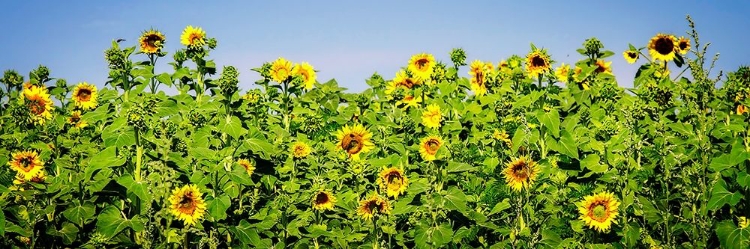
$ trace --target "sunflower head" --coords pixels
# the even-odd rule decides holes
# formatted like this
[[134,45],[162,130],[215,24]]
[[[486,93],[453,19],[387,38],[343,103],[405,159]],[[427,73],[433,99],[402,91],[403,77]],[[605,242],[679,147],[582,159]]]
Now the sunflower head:
[[166,42],[165,37],[161,32],[152,29],[147,31],[143,32],[139,39],[140,48],[143,53],[150,55],[159,54],[165,43]]
[[531,77],[538,77],[542,74],[550,70],[550,66],[551,60],[549,56],[547,55],[545,51],[541,50],[537,50],[535,49],[526,56],[526,60],[525,67],[526,65],[526,70]]
[[359,206],[357,210],[358,215],[360,215],[363,219],[370,220],[376,215],[383,214],[389,214],[391,209],[387,199],[383,198],[376,194],[368,199],[363,200],[359,202]]
[[678,44],[676,38],[672,35],[658,34],[649,40],[648,48],[651,56],[654,60],[669,61],[673,60],[675,56],[675,52],[678,52],[679,50]]
[[87,122],[81,119],[81,111],[77,110],[72,112],[70,118],[69,116],[67,122],[72,125],[76,128],[81,129],[79,128],[84,128],[88,125]]
[[518,192],[525,188],[529,189],[537,177],[540,170],[536,163],[532,159],[522,156],[515,160],[510,162],[506,164],[506,167],[503,172],[507,185],[514,190]]
[[443,140],[438,136],[434,135],[430,135],[422,139],[420,143],[419,151],[423,159],[427,161],[431,161],[435,160],[438,151],[443,145]]
[[186,225],[195,225],[197,221],[203,217],[206,211],[206,205],[199,190],[195,185],[189,184],[181,188],[177,188],[173,190],[172,194],[169,198],[170,206],[170,212],[180,220],[183,220]]
[[401,107],[404,111],[410,107],[416,107],[421,103],[423,99],[419,96],[415,97],[411,95],[406,95],[400,100],[396,101],[396,106],[403,106]]
[[680,54],[687,54],[691,47],[689,38],[684,37],[680,37],[677,41],[677,49],[679,50]]
[[251,162],[247,159],[240,159],[236,162],[245,169],[248,174],[248,175],[252,175],[253,171],[254,173],[255,168]]
[[291,150],[290,152],[294,158],[299,159],[305,158],[306,157],[311,154],[311,147],[307,144],[305,142],[299,141],[293,144],[290,149]]
[[742,115],[748,112],[747,107],[741,104],[736,107],[736,114],[738,115]]
[[750,224],[750,220],[749,220],[744,216],[739,216],[741,217],[737,217],[738,221],[738,226],[740,229],[744,229],[748,227]]
[[596,67],[595,72],[600,73],[602,73],[612,75],[611,61],[609,62],[605,62],[604,60],[598,59],[595,64],[597,68]]
[[631,50],[627,50],[623,52],[623,56],[628,63],[631,64],[635,63],[638,58],[639,58],[639,54],[638,51]]
[[410,71],[417,77],[423,80],[429,79],[433,72],[433,69],[436,63],[434,56],[431,54],[421,53],[412,56],[409,62],[408,69]]
[[316,73],[314,69],[310,64],[306,62],[302,62],[301,64],[297,64],[293,67],[292,72],[292,76],[299,76],[303,85],[305,89],[310,90],[312,89],[315,83],[317,78]]
[[498,131],[496,128],[493,133],[493,138],[499,141],[501,141],[510,146],[512,142],[509,135],[505,130]]
[[72,98],[76,106],[84,110],[88,110],[92,109],[96,107],[97,103],[98,94],[96,86],[90,84],[86,82],[82,82],[77,85],[73,91]]
[[603,192],[596,194],[584,197],[584,200],[578,203],[578,208],[580,215],[580,219],[584,221],[589,227],[597,230],[600,232],[608,231],[613,223],[617,223],[615,219],[618,214],[618,207],[620,203],[616,200],[613,194],[608,192]]
[[374,146],[371,140],[372,134],[368,131],[361,124],[357,124],[351,127],[347,125],[342,128],[336,135],[338,140],[337,148],[338,148],[344,151],[348,154],[348,157],[354,160],[359,160],[359,154],[361,153],[370,151]]
[[407,177],[404,174],[404,170],[394,167],[386,168],[381,171],[377,180],[378,184],[380,188],[386,191],[386,195],[397,198],[401,194],[405,192],[409,182]]
[[571,66],[564,64],[566,63],[562,63],[562,65],[555,70],[555,75],[560,82],[567,83],[569,79],[570,67]]
[[29,181],[36,177],[40,172],[44,171],[44,163],[41,159],[39,155],[36,151],[19,151],[11,154],[11,159],[8,163],[11,169],[15,171],[22,176],[25,181]]
[[277,82],[281,83],[287,80],[292,74],[292,63],[282,57],[279,57],[272,63],[269,72],[272,79]]
[[[483,61],[476,60],[471,63],[469,70],[469,75],[471,76],[470,81],[470,85],[471,89],[477,96],[481,96],[487,93],[487,75],[490,71],[487,71],[487,66]],[[492,67],[491,63],[488,67]]]
[[17,173],[14,180],[13,179],[13,184],[17,185],[21,185],[28,182],[39,183],[44,183],[46,179],[46,173],[44,170],[40,171],[30,179],[29,180],[25,179],[25,175],[22,173]]
[[30,85],[29,87],[24,89],[22,94],[23,98],[22,98],[28,108],[30,116],[32,120],[35,124],[39,124],[41,125],[52,118],[53,103],[50,97],[50,95],[45,87],[42,87]]
[[330,191],[324,190],[321,189],[314,194],[311,201],[313,209],[320,210],[333,210],[334,207],[337,200],[336,199],[332,194]]
[[187,26],[183,31],[180,38],[181,44],[182,44],[190,49],[198,49],[206,44],[206,34],[203,29],[199,27]]
[[425,110],[422,114],[422,124],[429,128],[438,128],[441,126],[441,122],[442,114],[439,106],[435,104],[430,104],[432,105],[427,106]]

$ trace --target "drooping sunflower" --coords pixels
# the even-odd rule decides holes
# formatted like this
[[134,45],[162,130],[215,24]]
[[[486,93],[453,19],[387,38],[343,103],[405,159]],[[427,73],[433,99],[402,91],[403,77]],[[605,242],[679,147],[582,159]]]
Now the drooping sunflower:
[[254,173],[255,168],[251,162],[247,159],[240,159],[236,162],[241,166],[247,171],[248,175],[252,175],[253,171]]
[[26,104],[29,109],[31,118],[34,123],[42,125],[48,120],[52,118],[53,101],[50,99],[50,95],[45,87],[31,87],[23,91],[24,100]]
[[156,30],[151,29],[147,31],[143,32],[139,39],[140,48],[142,53],[150,55],[157,54],[161,51],[166,41],[165,37],[162,33]]
[[401,100],[396,101],[396,106],[401,106],[403,105],[402,109],[405,110],[409,108],[410,107],[416,107],[423,101],[422,97],[415,97],[411,95],[407,95]]
[[536,163],[530,158],[524,157],[526,156],[521,156],[515,160],[510,162],[506,164],[506,168],[503,172],[507,185],[517,192],[519,192],[524,188],[528,189],[533,183],[539,174],[540,170]]
[[271,65],[270,74],[273,80],[280,83],[285,81],[291,76],[292,70],[292,63],[282,57],[278,57]]
[[84,110],[89,110],[95,108],[97,104],[98,92],[96,86],[89,84],[86,82],[82,82],[77,85],[73,91],[72,98],[76,106]]
[[11,153],[11,159],[8,163],[12,170],[16,171],[18,175],[20,173],[25,181],[29,181],[39,174],[39,172],[44,171],[44,163],[41,159],[39,155],[36,151],[23,151],[19,152]]
[[487,87],[486,83],[487,79],[487,75],[486,66],[484,62],[476,60],[471,63],[469,71],[469,75],[472,76],[470,80],[470,84],[471,90],[476,94],[474,95],[481,96],[487,93]]
[[431,161],[435,160],[438,151],[443,144],[443,140],[438,136],[434,135],[431,135],[421,139],[420,144],[419,151],[422,158],[427,161]]
[[291,146],[290,150],[290,154],[292,154],[294,158],[295,158],[299,159],[304,158],[311,154],[311,147],[307,144],[306,143],[301,141],[297,141]]
[[565,64],[566,63],[562,63],[562,65],[555,70],[555,75],[560,82],[567,83],[569,79],[570,66]]
[[432,104],[428,106],[427,105],[426,109],[422,114],[422,124],[429,128],[438,128],[441,126],[441,122],[442,114],[439,106],[435,104]]
[[436,63],[434,56],[431,54],[424,53],[420,53],[412,56],[409,62],[408,69],[417,77],[423,80],[428,80],[433,73],[433,69]]
[[612,61],[606,62],[603,60],[597,60],[596,63],[597,69],[596,67],[595,72],[600,73],[602,73],[612,75],[612,69],[611,67]]
[[180,220],[183,220],[186,225],[195,225],[197,221],[203,217],[206,211],[206,205],[198,188],[195,185],[189,184],[181,188],[177,188],[173,190],[172,194],[169,198],[170,205],[170,212]]
[[81,112],[77,110],[72,112],[70,117],[67,119],[68,123],[72,125],[76,128],[83,128],[87,126],[88,125],[86,121],[82,120],[81,119]]
[[372,135],[362,124],[357,124],[352,127],[347,125],[342,128],[336,135],[339,142],[337,148],[345,151],[352,160],[359,160],[361,153],[370,151],[375,146],[371,140]]
[[181,44],[190,48],[194,49],[203,46],[206,42],[206,34],[203,29],[199,27],[187,26],[181,35]]
[[333,196],[331,192],[323,189],[321,189],[314,194],[311,201],[313,209],[320,210],[333,210],[334,207],[337,200],[336,200],[335,196]]
[[649,40],[648,48],[651,56],[654,60],[669,61],[673,60],[675,56],[675,52],[679,52],[679,48],[676,39],[673,35],[658,34]]
[[627,50],[623,52],[623,56],[628,63],[631,64],[635,63],[638,58],[639,58],[639,54],[638,51],[628,50]]
[[526,65],[526,70],[531,77],[538,77],[542,74],[549,70],[551,66],[550,63],[550,58],[544,51],[536,50],[531,52],[527,55],[526,60],[525,67]]
[[597,194],[586,196],[583,201],[579,202],[578,207],[580,215],[580,219],[584,221],[589,227],[597,230],[600,232],[608,231],[613,223],[618,223],[615,219],[618,214],[618,207],[620,203],[616,200],[613,194],[608,192],[602,192]]
[[367,220],[371,220],[375,215],[384,214],[390,214],[390,205],[387,200],[383,198],[376,194],[368,199],[363,200],[359,202],[359,207],[357,210],[358,215],[360,215],[363,219]]
[[681,55],[682,54],[687,54],[691,47],[689,38],[684,37],[680,37],[677,41],[677,47]]
[[293,67],[292,74],[297,76],[301,76],[302,77],[302,81],[304,88],[308,90],[312,89],[315,83],[317,78],[316,73],[314,69],[310,64],[306,62],[302,62],[301,64],[298,64]]
[[386,191],[386,195],[396,198],[401,194],[405,192],[409,182],[407,177],[404,174],[403,169],[392,167],[383,169],[380,173],[377,181],[380,188]]

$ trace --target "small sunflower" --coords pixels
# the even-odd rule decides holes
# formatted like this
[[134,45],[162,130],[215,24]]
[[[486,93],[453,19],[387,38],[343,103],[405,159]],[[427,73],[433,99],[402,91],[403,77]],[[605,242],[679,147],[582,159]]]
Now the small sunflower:
[[165,42],[165,36],[160,32],[152,29],[147,31],[143,32],[139,39],[140,47],[142,52],[149,55],[158,54],[162,49]]
[[180,220],[183,220],[186,225],[195,225],[197,220],[201,219],[206,212],[206,205],[199,190],[195,185],[189,184],[181,188],[177,188],[173,190],[172,194],[169,198],[170,205],[170,212]]
[[357,124],[352,127],[347,125],[340,130],[336,135],[339,142],[337,148],[343,150],[354,160],[359,160],[360,153],[367,152],[374,148],[374,145],[371,140],[372,135],[365,127],[360,124]]
[[638,58],[639,58],[639,55],[638,51],[628,50],[623,52],[623,56],[628,63],[631,64],[635,63]]
[[425,111],[422,114],[422,124],[429,128],[439,128],[441,125],[441,120],[442,116],[441,111],[439,106],[435,104],[430,104],[432,105],[427,106]]
[[280,83],[285,81],[291,76],[292,70],[292,63],[282,57],[278,57],[271,65],[270,74],[273,80]]
[[74,90],[72,96],[73,101],[74,101],[76,106],[84,110],[89,110],[95,108],[97,104],[98,92],[96,86],[89,84],[86,82],[82,82],[77,85]]
[[206,43],[206,32],[199,27],[187,26],[181,35],[181,44],[188,47],[193,49],[198,48],[202,46]]
[[560,82],[567,83],[569,79],[570,66],[565,64],[566,63],[562,63],[562,65],[555,70],[555,75]]
[[375,215],[382,214],[390,214],[390,206],[387,200],[375,194],[368,199],[363,200],[359,202],[359,207],[357,210],[357,214],[363,218],[367,220],[371,220]]
[[81,119],[81,112],[77,110],[72,112],[70,117],[67,119],[68,123],[72,125],[76,128],[84,128],[88,125],[86,121],[82,120]]
[[18,175],[20,173],[25,181],[29,181],[36,177],[40,172],[44,171],[44,162],[40,158],[39,154],[34,151],[23,151],[19,152],[11,153],[11,159],[8,163],[12,170],[16,171]]
[[476,60],[471,63],[469,71],[469,75],[471,75],[470,84],[471,90],[476,94],[474,95],[481,96],[487,93],[487,87],[486,83],[487,79],[487,68],[484,62]]
[[50,95],[45,87],[31,87],[23,91],[24,100],[29,109],[30,113],[31,119],[37,124],[43,125],[46,121],[51,119],[52,117],[53,102],[50,98]]
[[611,66],[612,62],[606,62],[603,60],[597,60],[596,63],[597,69],[596,67],[595,72],[600,73],[602,73],[612,75],[612,70]]
[[16,174],[14,181],[13,179],[13,184],[18,185],[19,185],[23,184],[27,182],[42,183],[46,180],[46,173],[44,170],[40,171],[30,179],[28,180],[25,179],[25,174],[21,173]]
[[332,194],[330,191],[324,190],[321,189],[314,194],[312,199],[311,201],[313,209],[320,210],[333,210],[334,207],[337,200],[336,199]]
[[434,135],[429,136],[424,138],[420,141],[419,153],[420,152],[422,158],[427,161],[432,161],[436,159],[437,152],[441,148],[443,144],[443,140],[438,136]]
[[681,37],[677,40],[677,47],[679,51],[680,54],[687,54],[691,47],[689,38]]
[[745,216],[742,216],[738,217],[738,226],[740,229],[744,229],[748,227],[750,224],[750,220],[748,220]]
[[292,75],[301,76],[302,78],[302,82],[305,89],[310,90],[312,89],[315,83],[317,78],[316,73],[314,69],[310,64],[306,62],[302,62],[302,63],[294,66],[292,70]]
[[675,56],[675,52],[679,50],[679,48],[676,39],[673,35],[658,34],[649,41],[648,48],[651,56],[654,60],[669,61],[673,60]]
[[423,80],[429,79],[433,72],[434,67],[436,63],[435,59],[432,54],[421,53],[416,55],[412,56],[409,62],[408,69],[417,77]]
[[311,154],[311,147],[307,144],[304,142],[298,141],[293,144],[290,149],[290,153],[294,156],[292,157],[299,159],[304,158]]
[[386,191],[386,195],[396,198],[401,194],[405,192],[409,182],[407,177],[404,174],[404,170],[394,167],[384,169],[380,172],[378,180],[378,184],[380,188]]
[[608,231],[613,223],[617,223],[615,218],[618,214],[618,207],[620,203],[617,201],[612,193],[604,192],[584,197],[584,200],[579,203],[578,208],[580,215],[580,219],[584,221],[589,227],[597,230],[600,232]]
[[407,95],[401,100],[396,101],[396,106],[401,106],[403,105],[402,109],[405,110],[409,108],[410,107],[418,107],[419,103],[421,103],[423,99],[420,97],[415,97],[411,95]]
[[412,89],[416,85],[421,84],[421,79],[417,78],[410,77],[404,70],[399,70],[394,79],[387,84],[385,91],[386,95],[390,95],[398,89],[400,88],[405,89]]
[[254,173],[255,168],[251,162],[247,159],[240,159],[236,162],[241,166],[247,171],[248,175],[252,175],[253,171]]
[[522,190],[524,188],[528,189],[533,183],[539,173],[540,169],[534,161],[524,156],[521,156],[515,160],[508,163],[503,173],[505,177],[507,185],[517,192]]
[[573,78],[583,90],[589,90],[590,88],[588,81],[586,79],[580,80],[579,79],[580,76],[582,72],[582,68],[575,66],[573,70]]
[[748,112],[747,107],[744,107],[746,106],[740,104],[740,105],[737,106],[736,111],[737,115],[743,115],[743,114]]
[[542,74],[549,70],[550,70],[550,59],[548,55],[542,51],[536,50],[528,54],[526,58],[526,70],[531,77],[538,77]]
[[496,128],[493,133],[493,138],[499,141],[501,141],[508,145],[509,147],[512,143],[512,142],[509,135],[505,130],[498,131]]

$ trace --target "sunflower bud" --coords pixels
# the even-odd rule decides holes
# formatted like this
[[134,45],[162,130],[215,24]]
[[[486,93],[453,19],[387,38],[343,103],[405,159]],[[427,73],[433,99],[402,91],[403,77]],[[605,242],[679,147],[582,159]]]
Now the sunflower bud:
[[253,90],[249,90],[246,94],[242,96],[242,99],[246,101],[251,105],[254,105],[260,102],[261,94],[260,90],[256,89],[251,89]]
[[23,76],[18,73],[17,71],[13,70],[6,70],[4,73],[3,77],[0,81],[8,85],[13,86],[21,85],[22,84],[24,80]]
[[455,48],[451,51],[450,56],[452,62],[453,62],[456,67],[460,66],[464,66],[467,65],[466,62],[466,55],[465,51],[461,48]]
[[189,119],[192,125],[196,127],[197,128],[203,127],[207,122],[207,121],[206,117],[199,113],[195,112],[191,112],[189,115]]
[[158,138],[166,138],[173,137],[177,130],[176,126],[172,121],[160,119],[153,126],[154,135]]
[[171,150],[177,152],[182,153],[183,155],[187,153],[187,149],[188,147],[186,142],[182,139],[175,137],[172,141],[172,143]]
[[238,78],[239,74],[238,70],[232,66],[224,66],[223,70],[219,79],[219,86],[223,94],[228,96],[232,94],[238,90],[237,86],[239,82]]
[[438,62],[433,69],[433,73],[432,73],[431,77],[434,81],[439,82],[446,80],[446,76],[447,72],[445,63],[439,62]]
[[67,81],[64,79],[58,79],[56,82],[56,87],[61,88],[66,88],[67,86]]
[[127,120],[128,124],[136,128],[141,129],[142,129],[146,127],[145,118],[145,112],[140,108],[131,108],[127,113]]
[[583,44],[585,50],[585,54],[589,56],[597,58],[600,53],[600,50],[604,47],[600,40],[594,37],[587,39]]
[[46,66],[40,65],[39,64],[38,68],[33,71],[32,72],[32,76],[36,76],[37,80],[41,83],[46,82],[48,79],[49,81],[50,70]]
[[208,38],[206,42],[207,46],[211,49],[215,49],[216,48],[218,44],[217,45],[218,41],[214,38]]
[[175,62],[180,65],[185,62],[188,58],[187,59],[187,55],[184,50],[185,49],[182,49],[178,50],[174,53],[173,58]]
[[111,47],[105,51],[105,58],[107,62],[110,69],[114,69],[123,68],[124,66],[125,55],[124,54],[119,48],[115,47]]

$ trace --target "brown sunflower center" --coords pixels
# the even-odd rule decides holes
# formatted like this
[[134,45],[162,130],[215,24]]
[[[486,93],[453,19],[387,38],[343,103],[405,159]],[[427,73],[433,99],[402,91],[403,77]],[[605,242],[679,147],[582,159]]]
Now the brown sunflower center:
[[246,162],[244,162],[240,163],[241,166],[247,170],[250,170],[251,166],[250,164]]
[[295,155],[296,155],[300,156],[305,154],[305,147],[302,145],[296,145],[294,151]]
[[607,69],[606,65],[602,62],[597,62],[596,65],[597,65],[597,69],[595,71],[598,73],[602,73],[607,71]]
[[189,37],[190,43],[192,44],[196,44],[198,43],[203,39],[202,35],[201,35],[197,33],[192,33]]
[[532,67],[546,67],[547,62],[540,56],[534,56],[533,58],[532,56],[531,63]]
[[315,200],[315,204],[319,205],[328,203],[330,199],[328,195],[328,194],[322,192],[317,194]]
[[423,70],[429,62],[430,61],[425,58],[422,58],[418,60],[414,63],[416,64],[418,69]]
[[33,164],[34,158],[30,157],[24,157],[19,160],[20,169],[26,172],[30,172],[35,166],[34,162]]
[[389,185],[394,184],[400,184],[403,178],[402,177],[399,172],[393,171],[394,172],[390,172],[386,177],[387,180]]
[[627,56],[632,59],[636,59],[637,57],[637,53],[632,51],[628,51],[630,52],[627,52]]
[[155,48],[162,43],[162,39],[159,35],[155,34],[151,34],[146,37],[146,42],[149,46],[151,48]]
[[76,115],[74,115],[70,117],[71,124],[72,123],[78,123],[80,120],[80,116]]
[[344,136],[341,142],[341,148],[347,151],[347,153],[352,154],[356,154],[361,151],[364,145],[363,140],[363,138],[358,134],[351,133],[350,135]]
[[45,112],[46,108],[46,102],[44,99],[38,98],[30,101],[28,105],[30,109],[31,112],[36,115],[40,115]]
[[189,214],[193,214],[196,208],[195,201],[192,195],[193,194],[189,192],[185,194],[184,194],[181,199],[178,206],[178,210],[182,213]]
[[599,222],[604,222],[607,218],[609,213],[605,204],[604,201],[597,201],[595,202],[589,206],[589,213],[590,218]]
[[425,146],[427,150],[430,154],[435,154],[438,150],[440,147],[440,142],[435,139],[430,139],[426,142],[426,146]]
[[527,178],[527,168],[529,167],[527,163],[525,162],[519,162],[515,164],[514,164],[512,169],[513,169],[514,174],[517,178],[521,178],[523,179]]
[[83,88],[78,91],[77,97],[80,101],[85,102],[89,101],[91,97],[92,93],[92,91],[88,89]]
[[484,74],[483,72],[479,72],[475,74],[475,81],[476,81],[478,85],[483,85],[484,83]]
[[678,44],[678,45],[680,49],[681,50],[685,50],[689,47],[689,43],[686,41],[680,41]]
[[655,41],[654,48],[659,54],[666,55],[672,53],[674,50],[674,43],[672,39],[668,37],[661,37]]

